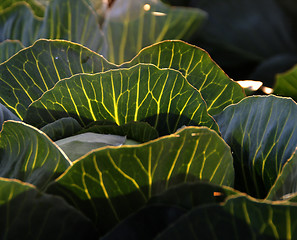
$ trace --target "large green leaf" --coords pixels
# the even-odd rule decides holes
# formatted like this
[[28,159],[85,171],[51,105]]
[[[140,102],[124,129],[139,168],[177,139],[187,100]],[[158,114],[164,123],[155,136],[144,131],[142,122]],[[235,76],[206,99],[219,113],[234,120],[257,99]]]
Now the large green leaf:
[[21,42],[13,40],[7,40],[5,41],[0,43],[0,63],[4,62],[24,47],[23,46],[21,43]]
[[199,182],[181,184],[170,188],[161,194],[153,197],[149,200],[148,205],[126,218],[120,223],[110,232],[101,239],[107,240],[109,239],[113,240],[122,239],[136,240],[140,239],[145,240],[153,239],[172,224],[179,218],[195,207],[215,203],[224,202],[227,196],[237,194],[234,190],[225,186],[214,185],[206,182],[198,181]]
[[198,9],[184,8],[178,8],[170,7],[164,4],[159,0],[116,0],[111,9],[107,12],[103,27],[103,31],[107,39],[103,47],[102,53],[109,61],[120,64],[134,57],[142,48],[157,42],[167,39],[182,39],[187,40],[191,36],[194,31],[198,29],[203,22],[206,16],[205,12]]
[[202,127],[188,127],[172,135],[163,137],[144,144],[133,146],[126,146],[101,149],[93,152],[87,156],[75,162],[73,166],[67,171],[47,189],[47,192],[57,194],[62,196],[79,209],[87,216],[93,220],[101,233],[102,235],[121,220],[141,207],[153,196],[161,193],[170,187],[185,182],[193,182],[199,180],[206,180],[216,184],[233,185],[233,161],[230,149],[227,145],[218,135],[215,131]]
[[206,126],[218,130],[216,123],[207,112],[206,105],[199,92],[189,84],[185,78],[178,72],[174,70],[166,69],[162,70],[153,65],[147,64],[140,64],[128,69],[122,69],[109,71],[92,75],[88,74],[83,74],[77,75],[63,81],[58,82],[52,90],[47,92],[38,100],[31,104],[25,116],[25,121],[35,126],[41,127],[46,124],[63,117],[72,117],[79,121],[82,126],[86,126],[91,122],[101,120],[108,120],[113,121],[119,125],[122,125],[132,121],[140,121],[147,122],[152,126],[156,128],[161,135],[175,132],[180,127],[184,125],[196,125]]
[[81,0],[53,0],[48,5],[45,12],[44,18],[36,18],[27,3],[20,2],[19,4],[15,4],[10,8],[5,9],[0,15],[0,42],[7,39],[19,40],[26,46],[33,44],[35,40],[40,38],[57,39],[63,39],[79,43],[95,51],[99,51],[103,40],[103,35],[97,22],[97,16],[85,2]]
[[297,124],[296,120],[297,112],[297,107],[295,102],[291,99],[272,96],[255,96],[246,98],[237,104],[228,106],[223,112],[215,117],[220,128],[223,137],[233,151],[235,171],[235,187],[240,190],[257,197],[265,197],[271,187],[274,183],[283,166],[295,150],[297,141]]
[[274,93],[278,95],[292,97],[296,102],[297,98],[297,65],[290,70],[286,72],[279,74],[276,77],[276,82],[274,88]]
[[181,41],[163,41],[165,42],[158,43],[144,49],[130,62],[122,65],[124,67],[132,66],[138,63],[151,63],[161,68],[171,68],[180,71],[192,85],[200,91],[207,104],[207,107],[210,114],[217,114],[222,111],[224,107],[233,103],[236,103],[244,97],[244,93],[241,87],[227,76],[222,70],[210,57],[207,52],[199,48]]
[[45,240],[60,239],[96,239],[96,233],[92,225],[91,221],[84,216],[77,210],[71,206],[63,199],[55,196],[41,193],[32,185],[15,180],[10,179],[0,178],[0,224],[1,226],[0,239],[27,239],[36,240],[41,239]]
[[291,205],[285,204],[274,204],[270,202],[258,202],[243,196],[239,197],[231,198],[223,206],[215,205],[211,205],[199,207],[194,209],[182,217],[155,238],[159,240],[176,239],[256,239],[295,239],[296,234],[297,214],[297,206],[292,204]]
[[0,65],[0,99],[2,103],[21,118],[23,118],[28,106],[35,100],[39,98],[44,92],[50,89],[59,81],[64,78],[67,78],[78,73],[85,73],[101,72],[116,66],[110,64],[101,56],[80,45],[64,41],[39,40],[33,46],[23,50],[6,62]]
[[297,192],[297,159],[296,152],[294,152],[294,153],[288,161],[284,165],[282,170],[271,189],[270,190],[266,198],[266,199],[271,200],[281,200],[289,198]]
[[42,132],[31,126],[21,122],[12,121],[8,121],[3,124],[3,127],[0,137],[0,176],[7,178],[14,178],[31,183],[42,189],[46,187],[48,183],[56,178],[68,168],[71,164],[65,154]]

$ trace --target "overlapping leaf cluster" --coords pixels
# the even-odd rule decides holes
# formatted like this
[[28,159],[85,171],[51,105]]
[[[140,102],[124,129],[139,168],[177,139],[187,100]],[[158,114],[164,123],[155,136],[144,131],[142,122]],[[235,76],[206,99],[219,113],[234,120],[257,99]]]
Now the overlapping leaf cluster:
[[[140,2],[132,6],[130,1],[119,0],[115,2],[105,16],[98,17],[101,8],[88,1],[54,0],[43,5],[29,1],[5,0],[0,9],[1,41],[7,38],[18,39],[23,43],[8,40],[1,43],[0,86],[0,207],[1,239],[102,239],[217,239],[221,238],[236,239],[295,239],[295,226],[297,221],[296,188],[296,156],[297,138],[296,125],[297,105],[292,99],[273,96],[259,96],[245,97],[242,88],[225,74],[202,49],[178,40],[159,41],[168,38],[182,37],[190,32],[182,25],[178,24],[186,17],[189,29],[200,17],[201,11],[179,8],[172,8],[157,1]],[[12,26],[25,30],[29,20],[31,31],[25,36]],[[150,28],[152,39],[145,38],[145,28]],[[65,40],[35,40],[41,37],[48,38],[60,38]],[[77,13],[87,17],[77,24]],[[140,16],[131,14],[132,9],[136,9]],[[112,62],[107,60],[96,52],[100,52]]]

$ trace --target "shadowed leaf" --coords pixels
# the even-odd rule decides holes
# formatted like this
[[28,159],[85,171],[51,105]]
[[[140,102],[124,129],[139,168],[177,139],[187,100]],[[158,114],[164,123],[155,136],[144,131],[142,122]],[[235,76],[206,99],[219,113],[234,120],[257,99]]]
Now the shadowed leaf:
[[47,189],[47,192],[57,194],[66,198],[69,202],[77,207],[93,220],[102,234],[107,231],[121,220],[141,207],[153,196],[161,193],[167,190],[168,188],[184,182],[193,182],[199,180],[207,180],[215,184],[233,185],[233,169],[232,156],[229,148],[223,140],[219,137],[217,133],[206,128],[188,127],[174,134],[136,146],[123,146],[119,148],[107,148],[93,152],[77,161],[74,164],[69,170]]
[[77,210],[71,206],[63,199],[55,196],[41,193],[32,185],[15,180],[0,178],[0,224],[1,226],[0,239],[42,239],[46,240],[55,239],[77,239],[77,240],[85,238],[90,239],[96,239],[96,233],[92,225],[91,221],[84,216]]

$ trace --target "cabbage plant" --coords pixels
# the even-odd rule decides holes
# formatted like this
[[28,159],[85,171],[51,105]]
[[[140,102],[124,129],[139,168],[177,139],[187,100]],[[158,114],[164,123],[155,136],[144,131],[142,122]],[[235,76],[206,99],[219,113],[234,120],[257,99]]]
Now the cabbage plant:
[[[120,47],[111,62],[100,54],[87,44],[73,39],[53,40],[29,38],[18,41],[7,40],[0,44],[5,60],[0,65],[0,207],[0,239],[201,239],[296,239],[295,226],[297,222],[296,187],[297,158],[295,153],[297,138],[296,122],[297,104],[290,98],[272,95],[247,97],[240,85],[228,77],[203,49],[179,40],[166,40],[138,46],[142,49],[127,61],[123,46],[107,44],[108,49]],[[39,18],[31,18],[31,23],[36,22],[36,35],[44,25],[51,26],[54,15],[50,13],[59,0],[55,0],[46,5],[36,5],[35,11],[41,10]],[[17,12],[15,8],[28,8],[31,2],[10,1],[11,5],[2,8],[6,15],[0,15],[4,22],[6,16]],[[81,1],[83,8],[95,12],[87,3]],[[99,25],[99,19],[94,14],[94,22]]]

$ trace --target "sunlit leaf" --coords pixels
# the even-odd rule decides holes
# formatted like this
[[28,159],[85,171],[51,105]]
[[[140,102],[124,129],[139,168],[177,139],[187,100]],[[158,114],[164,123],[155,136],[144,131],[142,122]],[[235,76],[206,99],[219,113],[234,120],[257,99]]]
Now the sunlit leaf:
[[274,183],[283,166],[295,150],[297,141],[297,124],[296,120],[297,112],[297,107],[295,102],[287,98],[282,98],[271,95],[272,96],[255,96],[246,98],[237,104],[228,106],[223,112],[215,117],[219,126],[223,137],[233,151],[235,172],[235,188],[257,197],[265,197],[271,187]]
[[65,41],[39,40],[33,46],[23,50],[6,62],[0,65],[0,99],[2,103],[21,118],[23,118],[28,106],[35,100],[39,98],[44,92],[50,89],[59,81],[64,78],[67,78],[78,73],[85,73],[101,72],[116,66],[108,63],[104,58],[84,47],[83,46]]
[[111,10],[107,12],[103,27],[103,31],[107,39],[103,47],[102,54],[110,61],[119,64],[129,60],[137,54],[142,48],[157,42],[167,39],[182,39],[187,40],[201,25],[203,23],[206,16],[205,12],[194,8],[177,8],[168,6],[164,4],[159,0],[118,0],[113,3]]
[[101,120],[109,120],[114,122],[118,125],[122,125],[132,121],[140,121],[147,122],[152,126],[157,129],[160,135],[163,135],[174,132],[180,127],[184,125],[205,126],[218,130],[217,126],[213,119],[208,115],[205,103],[198,91],[192,87],[180,73],[176,71],[168,69],[160,69],[153,65],[145,64],[140,64],[128,69],[122,69],[109,71],[92,75],[86,74],[76,75],[63,81],[58,82],[52,90],[47,92],[38,100],[31,105],[26,113],[25,121],[35,126],[39,127],[63,117],[72,117],[79,121],[82,126],[86,126],[91,122]]
[[84,238],[91,239],[96,239],[96,232],[92,226],[91,221],[81,214],[78,210],[67,204],[67,202],[61,198],[46,194],[41,193],[32,185],[15,180],[10,179],[0,178],[0,224],[1,226],[0,239],[42,239],[46,240],[55,239],[75,239],[79,240]]
[[238,239],[294,239],[297,233],[296,231],[297,217],[297,205],[278,204],[274,204],[271,202],[258,202],[243,196],[239,197],[231,198],[223,205],[211,205],[199,207],[194,209],[187,214],[183,216],[154,239],[163,240],[171,239],[175,240],[180,239]]
[[230,149],[217,133],[206,128],[188,127],[172,135],[167,136],[136,146],[127,146],[107,148],[93,152],[87,156],[75,162],[71,168],[46,190],[47,192],[60,195],[83,212],[87,216],[93,220],[101,233],[102,235],[121,220],[141,207],[153,196],[161,193],[167,190],[168,188],[184,182],[193,182],[199,180],[206,180],[215,184],[226,185],[233,185],[233,162]]
[[189,83],[199,90],[207,104],[207,107],[210,114],[217,114],[223,110],[223,108],[242,99],[245,95],[241,87],[227,76],[223,71],[210,57],[207,52],[199,48],[181,41],[166,41],[152,45],[140,51],[140,52],[132,61],[122,65],[122,67],[132,66],[138,63],[151,63],[161,68],[170,68],[178,70],[185,76]]
[[11,40],[7,40],[0,43],[0,63],[4,62],[24,47],[23,46],[21,43],[22,42]]
[[71,163],[65,155],[44,133],[33,127],[21,122],[8,121],[3,124],[3,127],[0,137],[0,176],[7,178],[15,178],[33,184],[42,189],[46,187],[48,183],[56,178],[68,168]]

